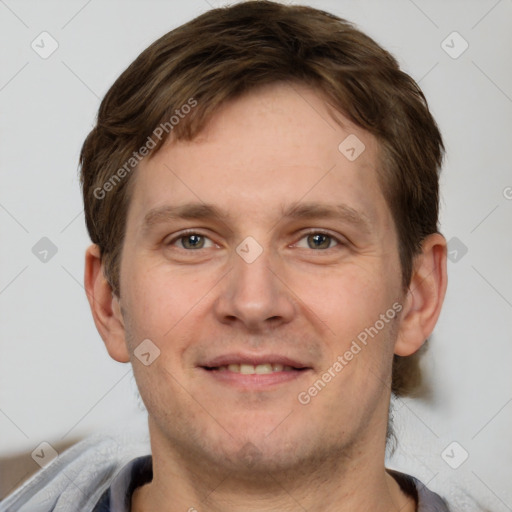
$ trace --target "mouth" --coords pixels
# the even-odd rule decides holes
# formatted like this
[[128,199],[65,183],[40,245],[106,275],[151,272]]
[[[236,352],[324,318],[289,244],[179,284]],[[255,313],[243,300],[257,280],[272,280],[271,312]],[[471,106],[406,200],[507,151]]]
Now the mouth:
[[246,390],[270,387],[292,381],[309,372],[313,368],[296,360],[277,355],[257,356],[251,356],[235,354],[218,357],[198,366],[216,381],[224,384],[233,385]]
[[255,374],[260,375],[269,374],[277,372],[301,371],[306,369],[304,368],[297,368],[287,365],[276,363],[270,363],[256,364],[258,365],[243,363],[239,364],[235,363],[231,363],[231,364],[214,367],[205,367],[205,369],[223,372],[227,371],[247,375],[251,375]]

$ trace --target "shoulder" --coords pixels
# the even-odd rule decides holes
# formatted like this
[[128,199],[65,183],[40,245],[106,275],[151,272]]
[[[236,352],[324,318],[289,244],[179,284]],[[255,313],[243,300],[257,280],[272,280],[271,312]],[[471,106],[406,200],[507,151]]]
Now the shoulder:
[[457,482],[450,479],[437,480],[437,488],[442,496],[428,489],[421,481],[414,477],[388,469],[387,470],[397,481],[404,492],[414,497],[418,504],[417,512],[453,512],[461,510],[468,512],[480,512],[490,510],[489,505],[481,503],[466,490],[471,488],[470,482],[463,482],[463,478],[459,477]]
[[124,511],[129,512],[131,509],[132,496],[135,489],[151,481],[153,477],[152,464],[152,455],[143,455],[132,460],[121,469],[112,481],[110,486],[103,494],[92,512],[108,512],[113,511],[122,512]]
[[91,511],[114,479],[117,474],[126,463],[135,457],[150,453],[148,439],[144,435],[127,439],[125,435],[111,435],[91,436],[62,453],[47,466],[37,473],[16,491],[0,503],[0,512],[63,512],[80,510]]
[[409,495],[415,499],[417,503],[417,512],[449,512],[448,506],[445,500],[440,496],[434,492],[430,491],[422,482],[411,476],[391,470],[387,470],[396,480],[404,493]]

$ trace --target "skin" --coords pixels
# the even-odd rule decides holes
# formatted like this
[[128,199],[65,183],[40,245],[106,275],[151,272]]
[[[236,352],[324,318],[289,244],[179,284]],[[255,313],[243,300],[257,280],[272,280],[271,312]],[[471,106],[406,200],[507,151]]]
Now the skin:
[[[121,262],[121,297],[115,297],[104,277],[99,250],[94,244],[86,252],[85,284],[94,319],[110,355],[118,361],[131,362],[140,392],[148,410],[154,473],[154,481],[136,490],[131,504],[135,511],[310,511],[414,511],[416,506],[383,467],[393,354],[410,355],[420,348],[435,326],[446,290],[446,241],[439,233],[428,237],[415,263],[409,291],[402,290],[396,227],[377,180],[377,141],[339,114],[341,125],[333,121],[320,94],[304,86],[275,83],[224,105],[197,138],[190,142],[169,142],[159,153],[143,161],[135,173]],[[294,378],[280,383],[257,382],[234,374],[228,383],[200,366],[227,353],[276,354],[294,359],[309,369],[294,372]],[[297,396],[310,388],[350,347],[353,340],[397,303],[402,309],[304,406]],[[193,203],[208,204],[223,210],[225,217],[189,219],[154,214],[149,227],[143,223],[152,209]],[[345,205],[344,215],[287,217],[286,211],[304,205]],[[352,133],[366,145],[362,155],[350,162],[337,148]],[[160,350],[160,355],[146,367],[133,352],[147,338]],[[250,235],[263,252],[250,264],[235,249]],[[189,228],[200,238],[179,237]],[[254,256],[254,246],[240,246]],[[329,236],[311,237],[320,230]]]

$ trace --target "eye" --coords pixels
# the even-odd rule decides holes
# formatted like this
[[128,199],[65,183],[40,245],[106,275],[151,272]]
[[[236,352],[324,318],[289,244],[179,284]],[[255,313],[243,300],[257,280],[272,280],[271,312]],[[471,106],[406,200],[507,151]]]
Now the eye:
[[[338,240],[332,236],[326,233],[320,232],[312,232],[303,237],[296,245],[296,246],[304,248],[317,249],[323,250],[328,249],[340,244]],[[306,247],[303,241],[305,241]]]
[[203,235],[193,232],[182,234],[182,235],[170,241],[168,245],[176,245],[183,249],[190,250],[194,250],[206,248],[214,246],[214,243],[207,237]]

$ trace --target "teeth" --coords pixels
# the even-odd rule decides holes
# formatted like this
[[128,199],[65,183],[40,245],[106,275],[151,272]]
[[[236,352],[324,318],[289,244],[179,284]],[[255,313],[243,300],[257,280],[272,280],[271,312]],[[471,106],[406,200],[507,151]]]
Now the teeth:
[[254,373],[259,374],[268,374],[273,372],[271,371],[283,371],[281,370],[275,370],[273,369],[273,365],[266,363],[268,364],[261,364],[254,367]]
[[267,363],[263,364],[256,365],[246,364],[232,364],[220,366],[218,367],[218,371],[230,371],[235,373],[239,373],[247,375],[258,374],[269,374],[273,372],[290,371],[294,369],[290,366],[286,366],[281,364],[271,363]]
[[246,364],[242,364],[240,365],[239,366],[239,370],[241,374],[251,374],[255,373],[255,367],[252,365]]

